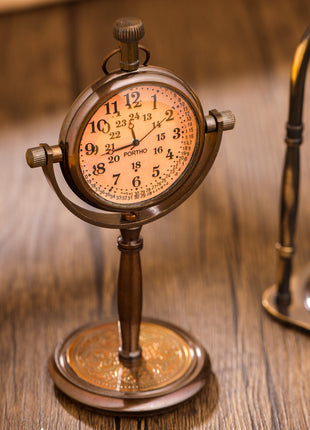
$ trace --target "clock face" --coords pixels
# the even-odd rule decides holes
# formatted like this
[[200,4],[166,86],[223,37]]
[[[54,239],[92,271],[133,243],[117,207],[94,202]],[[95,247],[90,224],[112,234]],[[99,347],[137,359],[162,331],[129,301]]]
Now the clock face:
[[86,184],[99,199],[113,206],[120,207],[140,207],[150,204],[163,198],[178,185],[182,182],[194,162],[198,151],[199,141],[198,121],[194,109],[183,95],[170,87],[160,84],[144,83],[125,88],[103,102],[90,117],[80,136],[78,151],[79,163],[82,176]]

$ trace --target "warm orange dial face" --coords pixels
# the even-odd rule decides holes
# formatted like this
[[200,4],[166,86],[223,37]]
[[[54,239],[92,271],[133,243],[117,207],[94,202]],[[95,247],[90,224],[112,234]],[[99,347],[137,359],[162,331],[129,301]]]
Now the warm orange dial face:
[[140,206],[161,195],[168,192],[183,178],[197,153],[199,132],[195,112],[187,100],[180,94],[174,90],[161,84],[140,84],[133,87],[124,89],[105,101],[90,118],[81,136],[79,147],[79,160],[81,172],[88,186],[94,193],[102,199],[117,206]]

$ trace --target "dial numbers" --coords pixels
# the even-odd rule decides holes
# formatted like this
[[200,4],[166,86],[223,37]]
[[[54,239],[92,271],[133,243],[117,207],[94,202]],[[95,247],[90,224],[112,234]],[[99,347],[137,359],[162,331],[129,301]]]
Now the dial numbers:
[[197,122],[193,109],[183,97],[173,90],[162,85],[153,85],[142,84],[131,88],[122,90],[99,107],[89,120],[81,136],[79,147],[79,161],[82,174],[87,184],[98,196],[107,201],[119,205],[138,204],[154,198],[167,191],[179,181],[186,171],[192,160],[198,145],[197,140],[198,131]]

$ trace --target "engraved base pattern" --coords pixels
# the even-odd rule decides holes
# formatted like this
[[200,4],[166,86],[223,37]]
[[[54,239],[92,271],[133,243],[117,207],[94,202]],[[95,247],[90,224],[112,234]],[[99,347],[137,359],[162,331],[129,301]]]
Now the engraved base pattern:
[[111,323],[91,328],[79,334],[72,342],[67,351],[67,361],[71,368],[81,379],[99,387],[105,389],[123,392],[137,392],[154,390],[171,383],[183,376],[190,367],[192,359],[188,344],[177,334],[168,328],[145,322],[141,324],[140,343],[142,350],[142,358],[133,366],[127,367],[119,361],[117,352],[120,343],[117,323]]

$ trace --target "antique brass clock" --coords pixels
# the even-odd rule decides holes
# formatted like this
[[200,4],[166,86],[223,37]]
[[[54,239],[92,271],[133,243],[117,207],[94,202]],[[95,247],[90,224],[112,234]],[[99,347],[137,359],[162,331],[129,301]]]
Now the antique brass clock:
[[[143,23],[137,18],[122,18],[115,22],[113,30],[115,38],[119,41],[120,48],[112,52],[103,63],[104,76],[89,87],[73,103],[60,132],[59,145],[51,146],[46,144],[27,150],[27,162],[32,167],[41,166],[49,182],[65,206],[84,221],[103,227],[120,229],[121,235],[118,240],[118,247],[121,252],[118,286],[118,321],[105,321],[83,327],[72,334],[58,347],[50,364],[50,372],[55,383],[63,392],[82,403],[114,413],[139,414],[167,408],[186,400],[195,394],[207,383],[211,364],[206,351],[192,336],[170,323],[154,320],[142,319],[142,279],[139,253],[143,244],[140,232],[142,225],[165,215],[189,197],[205,177],[213,163],[219,148],[223,130],[234,128],[234,115],[229,111],[219,112],[213,109],[205,118],[199,99],[189,85],[173,73],[165,69],[148,65],[149,51],[137,43],[144,35]],[[63,175],[74,193],[91,207],[79,206],[64,195],[59,187],[52,164],[60,162]],[[110,57],[120,52],[120,69],[110,73],[107,68]],[[139,61],[139,51],[143,51],[145,59],[142,65]]]
[[[68,143],[67,154],[66,175],[83,199],[97,207],[108,210],[140,209],[158,204],[181,187],[190,171],[194,168],[201,152],[200,140],[204,132],[204,119],[198,104],[186,87],[175,87],[175,77],[170,73],[149,68],[147,75],[137,74],[132,85],[133,76],[119,76],[116,89],[109,90],[102,88],[103,94],[98,103],[98,93],[93,93],[93,100],[87,99],[85,103],[88,113],[80,123],[80,117],[70,122],[69,131],[66,126],[62,140]],[[111,86],[115,88],[115,83],[111,81]]]

